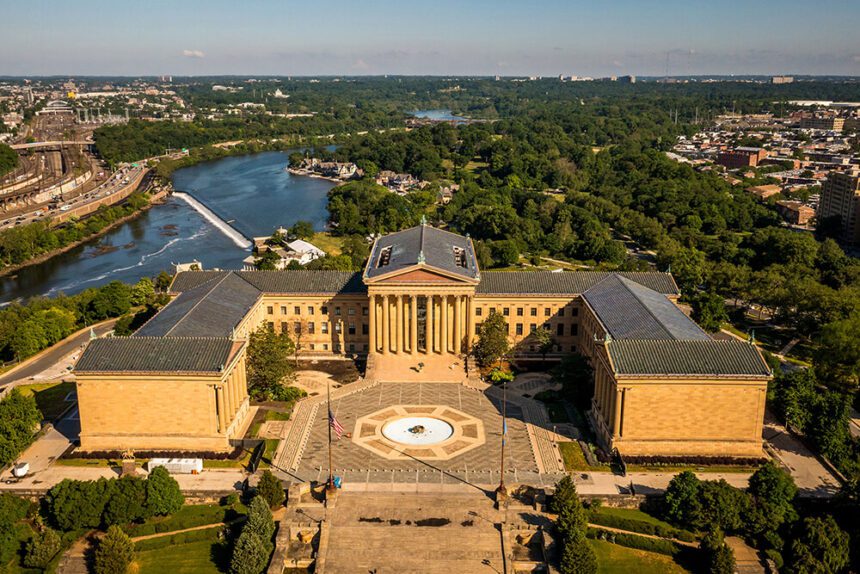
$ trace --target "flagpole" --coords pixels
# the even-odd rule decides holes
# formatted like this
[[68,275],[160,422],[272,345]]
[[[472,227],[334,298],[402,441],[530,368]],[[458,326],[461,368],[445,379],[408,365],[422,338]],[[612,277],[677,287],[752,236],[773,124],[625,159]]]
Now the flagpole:
[[333,480],[332,457],[332,440],[331,436],[332,430],[332,415],[330,399],[330,377],[327,381],[327,418],[328,440],[329,478],[328,476],[327,491],[332,493],[335,489]]
[[499,497],[505,497],[507,494],[506,487],[504,482],[505,464],[505,453],[506,433],[507,429],[506,424],[506,393],[507,381],[503,381],[503,386],[502,422],[501,462],[500,484],[496,491]]

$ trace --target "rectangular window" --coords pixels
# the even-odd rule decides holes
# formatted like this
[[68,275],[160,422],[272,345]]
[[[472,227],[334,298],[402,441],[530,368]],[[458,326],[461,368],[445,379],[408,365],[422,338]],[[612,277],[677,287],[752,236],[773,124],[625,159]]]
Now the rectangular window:
[[558,317],[564,317],[565,315],[565,308],[563,307],[558,310]]
[[286,315],[287,313],[287,308],[285,305],[281,305],[283,306],[280,306],[280,312],[282,315]]
[[515,333],[516,331],[516,335],[520,336],[523,335],[523,324],[521,323],[517,323]]
[[348,325],[348,334],[351,335],[355,335],[356,333],[356,326],[354,322],[350,322]]
[[328,314],[328,307],[324,305],[322,306],[321,307],[321,314],[326,315]]
[[507,316],[506,317],[510,315],[510,309],[506,307],[504,308],[503,309],[503,316]]
[[307,326],[308,326],[308,334],[312,334],[311,335],[315,333],[315,323],[311,322],[309,322]]
[[482,308],[478,307],[475,310],[475,315],[478,316],[482,316]]
[[268,322],[268,325],[273,331],[275,327],[275,323],[273,321],[269,321],[271,322]]
[[557,336],[563,336],[564,334],[564,325],[560,323],[557,326]]
[[323,344],[323,350],[327,351],[328,349],[328,344]]
[[323,321],[322,323],[321,321],[321,333],[326,334],[329,332],[329,324],[327,321]]
[[572,307],[571,310],[571,316],[574,317],[578,316],[578,308],[576,307]]
[[537,308],[531,308],[530,311],[530,316],[535,317],[537,316]]
[[551,316],[552,309],[548,307],[544,309],[544,313],[545,317],[547,317]]
[[311,351],[315,350],[315,346],[312,342],[309,346]]
[[362,315],[364,316],[368,316],[369,314],[369,308],[367,307],[362,307]]
[[342,331],[342,324],[341,322],[337,322],[336,324],[335,322],[335,332],[337,333],[341,333]]
[[530,324],[529,329],[530,333],[535,333],[537,329],[537,325],[535,324]]
[[362,323],[361,328],[362,331],[362,335],[368,335],[369,333],[369,325],[366,323]]
[[335,308],[335,316],[341,316],[341,307],[337,306]]
[[473,334],[477,335],[481,332],[480,331],[481,324],[477,323],[475,325],[475,333]]
[[302,334],[302,326],[301,322],[295,322],[294,325],[294,333],[298,335]]
[[354,316],[355,314],[355,309],[351,307],[349,308],[348,309],[348,316]]
[[300,306],[294,306],[294,314],[296,315],[300,315],[301,313],[301,311]]
[[522,316],[524,315],[524,310],[522,307],[518,307],[520,308],[517,308],[517,312],[516,315],[521,317]]
[[312,306],[308,306],[307,309],[307,314],[310,315],[314,315],[315,311],[314,307]]
[[570,327],[570,332],[571,336],[577,336],[578,334],[578,325],[576,324],[572,324]]
[[282,334],[288,332],[288,323],[286,322],[281,322],[280,326]]
[[350,352],[354,352],[355,350],[355,345],[353,344],[349,344],[349,350]]
[[272,306],[268,306],[267,309],[267,314],[272,315],[274,312],[274,310]]

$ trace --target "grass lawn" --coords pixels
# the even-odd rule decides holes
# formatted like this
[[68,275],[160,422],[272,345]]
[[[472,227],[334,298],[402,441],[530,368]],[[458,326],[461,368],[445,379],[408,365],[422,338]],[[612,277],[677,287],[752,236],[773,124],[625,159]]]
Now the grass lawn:
[[136,562],[139,568],[138,574],[216,574],[228,572],[229,563],[229,550],[222,544],[209,541],[201,541],[171,546],[149,551],[138,552],[136,556]]
[[309,241],[311,243],[328,254],[331,255],[336,256],[341,254],[342,246],[342,238],[333,236],[327,232],[316,232]]
[[[753,473],[758,467],[725,465],[647,465],[627,464],[627,472],[657,472],[671,474],[676,474],[688,470],[695,472],[726,473]],[[609,464],[600,464],[596,466],[590,466],[586,460],[578,443],[572,440],[571,442],[558,442],[559,449],[562,455],[566,470],[574,471],[608,472],[611,468]]]
[[143,536],[180,530],[225,522],[235,519],[241,514],[246,512],[246,507],[238,503],[235,507],[210,504],[202,505],[185,505],[175,514],[165,517],[152,518],[141,524],[132,524],[122,528],[132,537]]
[[614,516],[649,523],[655,525],[662,526],[668,529],[674,529],[672,525],[640,510],[634,509],[629,509],[605,507],[602,506],[591,512],[602,515]]
[[42,414],[44,419],[49,420],[55,420],[71,403],[65,401],[66,396],[75,389],[74,383],[68,383],[55,382],[51,383],[41,383],[29,385],[22,385],[17,388],[26,396],[30,395],[34,396],[38,407]]
[[599,540],[588,540],[597,555],[599,567],[598,571],[603,574],[625,574],[633,572],[640,574],[679,574],[689,572],[674,561],[671,557],[651,552],[628,548]]
[[596,466],[590,466],[586,460],[581,448],[575,440],[570,442],[559,442],[558,446],[563,458],[566,470],[573,471],[607,471],[611,468],[608,464]]

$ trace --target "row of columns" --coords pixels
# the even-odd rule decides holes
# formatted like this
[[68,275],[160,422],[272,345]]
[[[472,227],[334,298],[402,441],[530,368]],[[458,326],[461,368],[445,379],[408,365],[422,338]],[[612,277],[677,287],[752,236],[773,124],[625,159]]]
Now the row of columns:
[[613,383],[612,377],[601,368],[595,370],[595,385],[594,400],[598,408],[606,426],[614,437],[618,438],[621,433],[621,420],[624,390]]
[[240,362],[222,382],[220,385],[215,386],[216,392],[218,423],[219,427],[218,432],[222,434],[226,433],[229,426],[248,395],[246,374],[244,366]]
[[[470,335],[474,330],[471,298],[467,295],[371,295],[369,319],[370,351],[385,354],[408,354],[412,355],[420,353],[458,354],[463,351],[464,339],[467,346],[471,340]],[[424,299],[425,310],[423,330],[424,346],[419,345],[419,299]]]

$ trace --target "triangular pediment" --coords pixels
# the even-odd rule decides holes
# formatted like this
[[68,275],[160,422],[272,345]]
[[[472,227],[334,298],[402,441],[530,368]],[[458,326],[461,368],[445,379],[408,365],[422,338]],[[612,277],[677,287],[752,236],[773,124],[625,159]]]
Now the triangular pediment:
[[444,284],[475,285],[477,281],[464,278],[460,276],[437,269],[424,264],[420,264],[396,270],[386,274],[364,279],[366,284]]

